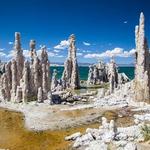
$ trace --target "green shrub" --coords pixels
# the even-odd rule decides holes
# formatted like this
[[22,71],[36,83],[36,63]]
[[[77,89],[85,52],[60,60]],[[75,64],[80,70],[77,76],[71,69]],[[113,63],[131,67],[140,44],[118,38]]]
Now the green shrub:
[[150,140],[150,125],[146,125],[146,124],[141,128],[141,132],[143,136],[145,141],[146,141]]

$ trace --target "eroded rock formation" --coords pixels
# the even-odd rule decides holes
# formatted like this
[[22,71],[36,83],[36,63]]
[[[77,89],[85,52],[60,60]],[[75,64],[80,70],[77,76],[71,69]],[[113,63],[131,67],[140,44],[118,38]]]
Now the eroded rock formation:
[[69,136],[65,137],[65,140],[69,140],[74,141],[73,145],[73,149],[85,149],[86,146],[86,150],[107,150],[111,147],[111,149],[120,150],[129,150],[127,149],[135,150],[139,150],[141,149],[139,146],[138,142],[144,141],[144,138],[142,134],[141,129],[144,125],[141,123],[137,124],[139,125],[134,125],[126,127],[117,127],[116,123],[112,119],[110,122],[104,117],[102,117],[102,124],[99,128],[95,129],[97,128],[91,129],[93,128],[87,128],[84,134],[82,134],[79,132],[77,132]]
[[101,85],[101,84],[109,82],[110,92],[111,93],[113,93],[114,89],[117,88],[123,84],[124,84],[129,81],[131,80],[125,75],[127,74],[123,73],[118,73],[118,69],[116,64],[114,60],[112,58],[110,62],[111,63],[105,64],[105,63],[101,61],[97,64],[96,64],[89,66],[89,71],[87,83],[89,85]]
[[59,83],[57,79],[57,70],[55,69],[54,68],[52,78],[51,87],[52,91],[56,91],[57,89],[57,87]]
[[89,66],[88,80],[87,81],[88,85],[90,84],[97,85],[95,84],[100,84],[106,82],[108,82],[107,69],[106,63],[105,65],[101,60],[98,64],[93,65]]
[[48,59],[48,55],[46,49],[46,47],[42,47],[41,52],[41,58],[40,58],[36,55],[35,46],[35,41],[31,39],[30,43],[31,63],[30,61],[24,59],[22,47],[21,49],[20,33],[16,32],[15,35],[14,54],[14,58],[6,64],[5,65],[5,70],[0,78],[0,93],[1,101],[7,100],[5,101],[24,102],[28,102],[33,100],[37,100],[39,102],[43,102],[43,100],[47,99],[47,93],[50,92],[50,74],[49,67],[50,65]]
[[114,60],[112,59],[108,65],[108,73],[109,83],[110,93],[113,93],[115,89],[116,87],[117,89],[118,83],[118,72],[116,64]]
[[62,77],[62,85],[64,89],[69,88],[76,89],[80,88],[79,72],[78,67],[77,59],[76,54],[75,37],[76,36],[72,34],[69,38],[69,44],[68,53],[68,57],[65,62],[64,65],[64,71]]
[[143,12],[142,14],[141,12],[139,22],[139,26],[136,26],[135,30],[135,34],[136,52],[136,59],[135,72],[135,76],[134,87],[135,93],[134,97],[135,101],[140,101],[150,103],[150,56],[147,39],[146,40],[145,33],[145,29],[144,31],[145,24],[145,20]]

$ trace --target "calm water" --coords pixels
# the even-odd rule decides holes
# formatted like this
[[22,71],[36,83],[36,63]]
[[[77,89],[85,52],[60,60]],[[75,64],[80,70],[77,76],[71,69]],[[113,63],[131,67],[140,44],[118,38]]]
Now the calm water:
[[[125,72],[124,73],[131,79],[135,78],[134,77],[134,67],[119,67],[118,69],[119,73]],[[88,76],[89,67],[84,66],[80,66],[79,68],[80,78],[82,80],[87,80]],[[58,72],[58,78],[61,78],[63,70],[64,70],[64,67],[62,66],[53,66],[51,67],[51,71],[52,73],[55,68]]]
[[[7,150],[70,150],[69,146],[70,142],[64,140],[65,137],[72,134],[76,132],[79,132],[84,133],[87,128],[97,128],[100,126],[100,122],[94,122],[87,125],[82,125],[75,127],[60,130],[56,130],[52,131],[51,130],[39,131],[40,132],[34,131],[30,131],[25,128],[24,123],[24,117],[21,113],[17,112],[15,112],[0,108],[0,149]],[[99,113],[99,116],[104,116],[109,120],[115,120],[118,126],[124,126],[132,125],[133,121],[132,117],[126,116],[128,117],[122,117],[120,118],[116,112],[117,111],[110,111],[102,112],[101,110],[97,109],[90,110],[86,109],[85,110],[81,110],[69,111],[67,113],[70,117],[75,118],[73,117],[78,117],[78,115],[84,115],[84,114],[89,112],[90,111],[95,113]]]

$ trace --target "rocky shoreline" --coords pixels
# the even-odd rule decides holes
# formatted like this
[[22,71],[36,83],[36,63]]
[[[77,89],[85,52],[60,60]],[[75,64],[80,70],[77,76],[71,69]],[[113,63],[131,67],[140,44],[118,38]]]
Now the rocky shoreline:
[[[76,94],[74,91],[81,88],[81,82],[80,84],[78,65],[76,54],[75,35],[72,34],[69,38],[68,43],[69,41],[68,56],[64,64],[64,71],[61,79],[57,79],[57,71],[54,71],[52,76],[50,79],[50,73],[49,69],[50,65],[48,58],[48,53],[45,45],[41,49],[41,56],[36,55],[35,43],[34,39],[30,41],[30,60],[25,60],[21,46],[20,33],[16,32],[15,34],[14,55],[13,59],[2,66],[0,77],[0,107],[7,108],[7,109],[22,112],[25,118],[25,126],[30,130],[40,131],[49,129],[52,130],[68,128],[92,123],[96,121],[102,122],[102,126],[97,129],[93,129],[87,128],[85,134],[78,132],[70,136],[66,137],[66,140],[74,140],[73,148],[91,150],[105,150],[110,149],[125,150],[129,149],[134,150],[140,150],[138,147],[138,143],[145,140],[143,134],[141,134],[141,130],[146,124],[149,139],[150,107],[150,64],[149,60],[150,56],[148,45],[145,35],[144,26],[144,14],[141,13],[139,22],[139,26],[136,26],[135,34],[136,48],[135,53],[136,57],[135,74],[134,80],[130,81],[125,74],[119,74],[117,67],[113,57],[107,65],[101,62],[90,67],[88,81],[86,83],[87,92]],[[103,112],[110,110],[114,110],[116,111],[121,110],[120,118],[126,114],[126,116],[131,115],[125,110],[130,109],[132,114],[134,112],[133,118],[134,124],[127,127],[116,126],[115,122],[116,120],[107,121],[107,118],[103,117]],[[102,88],[98,88],[97,91],[88,91],[88,85],[96,86],[98,85],[105,86]]]
[[115,124],[114,120],[111,120],[109,123],[106,118],[102,117],[102,126],[99,127],[99,129],[95,129],[87,128],[84,135],[79,132],[75,133],[65,138],[65,140],[72,140],[74,141],[73,148],[85,150],[106,150],[110,149],[123,150],[129,150],[127,149],[135,150],[139,149],[137,144],[136,143],[140,142],[144,142],[144,138],[141,132],[141,128],[145,125],[143,123],[139,122],[135,122],[136,124],[132,126],[126,127],[117,127]]

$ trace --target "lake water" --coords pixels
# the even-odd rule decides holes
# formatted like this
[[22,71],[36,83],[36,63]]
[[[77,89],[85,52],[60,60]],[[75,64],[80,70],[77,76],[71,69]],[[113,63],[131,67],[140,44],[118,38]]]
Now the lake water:
[[[121,73],[123,72],[131,79],[135,78],[134,77],[134,67],[118,67],[118,72]],[[88,76],[89,67],[85,66],[79,66],[79,72],[81,81],[82,80],[87,80]],[[52,73],[55,68],[58,72],[58,76],[56,77],[61,78],[63,70],[64,70],[64,67],[62,66],[52,66],[51,68],[50,66],[51,72]]]
[[[30,131],[24,127],[24,117],[22,113],[7,110],[7,109],[0,108],[0,149],[7,150],[70,150],[69,146],[70,142],[64,140],[66,136],[70,135],[76,132],[80,132],[83,133],[85,132],[87,128],[97,128],[100,126],[100,122],[96,122],[90,123],[87,125],[82,125],[75,127],[59,130],[50,131],[52,130],[39,131]],[[115,111],[104,111],[102,114],[101,110],[97,110],[100,116],[104,116],[105,117],[109,120],[113,119],[118,124],[116,125],[122,126],[127,125],[125,126],[132,125],[133,121],[132,117],[126,116],[128,117],[118,117],[118,116],[115,109]],[[85,110],[81,110],[69,111],[68,115],[72,117],[76,117],[79,115],[85,115],[83,114],[87,112],[90,110],[86,109]]]

